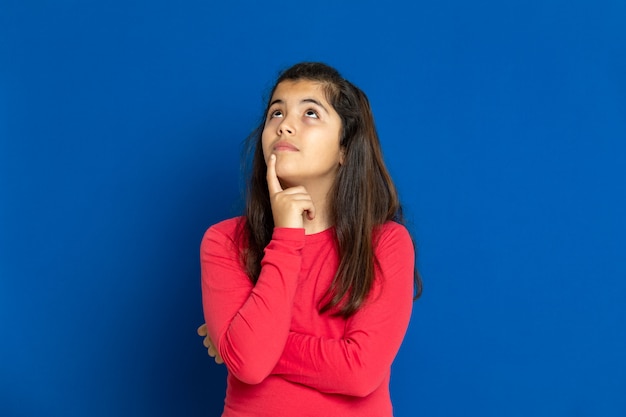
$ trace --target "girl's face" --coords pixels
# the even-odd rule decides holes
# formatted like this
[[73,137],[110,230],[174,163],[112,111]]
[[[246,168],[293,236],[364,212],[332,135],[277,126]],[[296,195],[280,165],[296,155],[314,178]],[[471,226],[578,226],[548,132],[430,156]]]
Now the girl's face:
[[321,83],[307,80],[287,80],[278,84],[271,99],[262,136],[262,146],[266,163],[272,153],[276,155],[276,174],[285,188],[297,185],[314,186],[332,186],[338,167],[343,161],[343,152],[340,146],[341,118],[327,100]]

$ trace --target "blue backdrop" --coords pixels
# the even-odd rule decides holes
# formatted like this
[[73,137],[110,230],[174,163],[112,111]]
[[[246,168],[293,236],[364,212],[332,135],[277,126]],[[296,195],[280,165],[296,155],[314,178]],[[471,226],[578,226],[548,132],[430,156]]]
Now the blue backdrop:
[[237,214],[241,207],[240,144],[258,120],[264,99],[278,70],[303,59],[328,62],[369,93],[387,161],[399,189],[419,248],[419,264],[425,283],[424,297],[415,304],[410,330],[394,365],[391,388],[397,416],[626,416],[626,57],[626,4],[622,1],[362,1],[293,3],[135,0],[131,1],[1,0],[0,17],[0,416],[216,416],[222,408],[225,371],[208,358],[194,329],[202,322],[198,250],[203,231],[215,221]]

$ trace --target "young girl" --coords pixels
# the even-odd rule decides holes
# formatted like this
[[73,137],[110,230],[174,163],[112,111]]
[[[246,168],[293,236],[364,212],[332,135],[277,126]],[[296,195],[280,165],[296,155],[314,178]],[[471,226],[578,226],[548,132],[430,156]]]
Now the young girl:
[[421,282],[414,266],[414,245],[402,222],[402,214],[396,191],[384,163],[368,100],[363,92],[326,64],[302,62],[284,71],[274,85],[263,122],[251,136],[255,143],[245,216],[226,220],[208,228],[201,245],[202,294],[206,327],[199,328],[211,355],[228,367],[228,380],[223,416],[342,416],[393,416],[389,390],[390,367],[408,327],[414,293],[421,294]]

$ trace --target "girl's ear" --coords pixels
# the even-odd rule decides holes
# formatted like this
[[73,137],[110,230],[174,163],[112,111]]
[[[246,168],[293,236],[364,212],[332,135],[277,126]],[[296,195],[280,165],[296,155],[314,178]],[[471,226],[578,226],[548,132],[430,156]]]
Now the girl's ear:
[[340,148],[339,159],[339,164],[340,166],[344,164],[345,158],[345,148],[343,147]]

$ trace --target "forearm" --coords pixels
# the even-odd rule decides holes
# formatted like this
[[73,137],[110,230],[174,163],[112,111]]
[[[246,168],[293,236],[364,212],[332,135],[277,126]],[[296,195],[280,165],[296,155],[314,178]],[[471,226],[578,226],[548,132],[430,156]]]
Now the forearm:
[[307,331],[306,322],[301,322],[290,333],[283,353],[273,372],[291,381],[309,386],[324,392],[360,396],[368,395],[385,380],[408,327],[413,301],[413,283],[414,265],[413,246],[407,231],[399,225],[388,225],[387,232],[378,242],[376,276],[374,285],[367,299],[355,314],[346,320],[343,334],[326,333],[317,326],[311,332]]
[[290,381],[305,385],[327,393],[349,395],[362,397],[370,394],[385,380],[405,334],[410,314],[410,305],[399,308],[405,311],[402,318],[398,316],[392,327],[355,331],[343,338],[336,339],[314,336],[296,332],[289,333],[284,350],[276,366],[272,372]]
[[[242,307],[225,327],[217,333],[215,342],[217,350],[228,368],[238,379],[249,384],[255,384],[261,382],[269,374],[283,351],[288,334],[291,316],[290,314],[293,292],[286,283],[281,283],[279,291],[273,288],[274,294],[268,297],[264,288],[255,288]],[[213,322],[211,317],[215,315],[214,310],[208,307],[205,310],[205,318],[209,328],[214,329],[221,325]],[[213,333],[212,329],[209,334]]]
[[291,319],[291,313],[300,265],[299,244],[300,239],[297,231],[278,232],[266,249],[260,276],[254,286],[243,272],[237,257],[226,262],[215,242],[207,244],[202,257],[202,281],[204,313],[208,332],[224,362],[232,374],[243,382],[251,384],[259,383],[271,372],[283,351],[288,336]]

